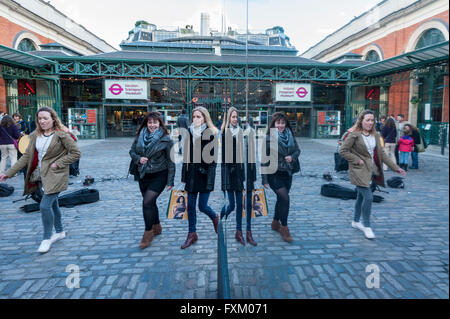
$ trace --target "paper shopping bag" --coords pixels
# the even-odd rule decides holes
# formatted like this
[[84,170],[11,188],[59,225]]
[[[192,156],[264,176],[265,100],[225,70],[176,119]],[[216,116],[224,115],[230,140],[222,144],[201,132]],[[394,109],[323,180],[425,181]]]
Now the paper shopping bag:
[[[266,198],[265,189],[263,188],[259,188],[261,189],[256,189],[252,190],[252,208],[251,217],[253,218],[263,216],[267,216],[268,214],[267,202]],[[243,193],[243,217],[245,217],[246,199],[246,195],[244,191]]]
[[182,190],[172,190],[171,193],[167,210],[166,214],[168,219],[175,219],[186,220],[188,219],[187,206],[187,192]]

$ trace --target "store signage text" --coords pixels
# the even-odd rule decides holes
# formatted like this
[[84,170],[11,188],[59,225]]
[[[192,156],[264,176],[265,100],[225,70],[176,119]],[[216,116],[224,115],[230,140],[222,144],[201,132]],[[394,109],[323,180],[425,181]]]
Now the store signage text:
[[290,101],[307,102],[311,102],[311,84],[307,83],[276,83],[276,93],[275,95],[276,101]]
[[147,81],[135,80],[105,80],[105,99],[148,99]]

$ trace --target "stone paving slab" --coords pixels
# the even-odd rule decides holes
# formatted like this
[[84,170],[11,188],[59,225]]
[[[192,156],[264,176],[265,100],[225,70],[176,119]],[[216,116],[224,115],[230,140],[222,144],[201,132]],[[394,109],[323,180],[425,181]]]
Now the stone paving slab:
[[[302,173],[295,176],[291,194],[291,206],[289,225],[294,241],[290,244],[283,242],[278,234],[270,229],[275,199],[273,192],[267,191],[270,216],[253,219],[253,235],[259,246],[243,246],[234,240],[235,219],[233,213],[225,224],[232,298],[448,298],[448,161],[436,157],[420,158],[420,170],[408,172],[405,189],[387,189],[390,194],[380,193],[386,200],[373,206],[373,228],[377,238],[371,241],[364,238],[361,232],[350,227],[354,202],[320,197],[320,186],[325,182],[320,176],[326,171],[332,171],[334,147],[307,139],[299,139],[302,152],[301,159]],[[67,238],[54,244],[49,253],[42,255],[36,252],[42,238],[43,231],[39,212],[26,214],[18,208],[25,202],[10,203],[21,198],[23,187],[22,175],[7,181],[17,189],[12,196],[0,199],[0,298],[65,298],[70,299],[99,298],[217,298],[217,238],[210,220],[203,213],[198,213],[198,243],[185,250],[179,249],[187,234],[187,221],[167,220],[165,216],[169,193],[164,192],[158,200],[163,231],[146,250],[140,250],[138,246],[144,229],[139,188],[132,178],[106,181],[100,179],[125,177],[129,162],[128,150],[132,139],[109,139],[100,141],[79,142],[82,152],[81,177],[71,179],[70,191],[82,188],[81,181],[83,175],[93,175],[97,182],[91,187],[99,188],[101,201],[92,204],[62,209]],[[380,288],[366,288],[366,267],[373,264],[380,270]],[[223,197],[220,191],[220,170],[217,169],[216,190],[211,196],[210,205],[217,213],[223,204]],[[67,288],[66,281],[71,273],[66,271],[69,264],[78,266],[80,273],[80,288]],[[334,182],[350,187],[346,173],[333,173]],[[176,183],[180,182],[180,165],[177,165]],[[393,176],[393,172],[387,172],[387,177]]]

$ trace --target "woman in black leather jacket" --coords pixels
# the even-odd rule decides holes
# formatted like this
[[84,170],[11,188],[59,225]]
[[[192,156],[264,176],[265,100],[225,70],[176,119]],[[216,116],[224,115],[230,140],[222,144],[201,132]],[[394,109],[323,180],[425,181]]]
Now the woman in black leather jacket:
[[137,166],[137,171],[135,176],[139,183],[140,190],[143,197],[143,213],[145,224],[145,231],[139,247],[142,249],[148,247],[155,236],[161,234],[162,228],[160,224],[158,208],[156,204],[157,199],[164,189],[170,191],[174,185],[175,165],[171,158],[170,154],[173,144],[169,136],[168,131],[159,112],[150,112],[144,119],[138,130],[135,141],[132,145],[129,153],[133,161]]
[[[278,158],[276,173],[270,174],[265,174],[262,167],[262,183],[266,189],[270,188],[276,193],[277,199],[275,207],[275,214],[271,226],[274,231],[279,231],[283,239],[290,243],[292,240],[287,224],[290,202],[289,194],[292,183],[292,175],[300,170],[298,158],[300,154],[300,150],[285,113],[281,112],[277,112],[272,115],[272,120],[269,126],[266,138],[266,155],[273,155],[276,148],[271,144],[270,133],[270,129],[277,128]],[[269,162],[260,164],[262,166],[268,166]]]
[[218,132],[217,128],[212,123],[209,113],[205,107],[198,107],[193,110],[192,116],[193,121],[188,130],[188,137],[185,139],[181,180],[185,185],[185,190],[188,194],[188,214],[189,230],[187,238],[185,242],[181,247],[183,249],[187,248],[198,240],[196,232],[196,208],[197,196],[199,200],[199,210],[204,213],[212,220],[216,234],[218,225],[219,217],[208,205],[209,197],[214,188],[218,151],[218,140],[217,136]]

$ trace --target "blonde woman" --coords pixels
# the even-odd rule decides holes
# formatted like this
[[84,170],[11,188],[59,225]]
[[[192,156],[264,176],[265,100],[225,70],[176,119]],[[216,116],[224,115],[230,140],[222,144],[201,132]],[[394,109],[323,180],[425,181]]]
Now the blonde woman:
[[[65,238],[65,233],[63,229],[60,209],[58,203],[58,194],[67,189],[69,176],[69,165],[81,157],[81,153],[76,143],[68,133],[64,131],[57,113],[53,109],[46,107],[41,107],[36,114],[36,123],[38,124],[35,131],[30,136],[30,143],[25,153],[18,162],[3,175],[0,175],[0,181],[3,181],[13,176],[19,171],[26,166],[28,167],[26,175],[23,195],[32,194],[38,187],[41,182],[44,194],[40,203],[40,209],[44,231],[44,238],[37,252],[44,253],[48,252],[52,244],[56,241]],[[57,232],[52,235],[53,226]],[[40,182],[36,182],[39,177]]]
[[[222,142],[222,156],[221,173],[222,191],[227,193],[228,199],[228,204],[222,208],[221,214],[221,218],[226,217],[236,208],[236,228],[235,239],[243,245],[245,245],[244,238],[242,232],[243,197],[242,193],[244,189],[244,181],[246,180],[244,162],[244,144],[243,131],[239,124],[239,115],[236,108],[230,107],[227,114],[226,120],[223,122],[221,130]],[[251,211],[252,189],[254,189],[253,183],[256,179],[255,164],[249,164],[247,172],[250,180],[247,185],[246,207],[247,209],[247,229],[246,236],[247,242],[254,246],[257,245],[252,236],[251,227]]]
[[219,215],[214,212],[208,205],[209,197],[214,188],[217,160],[217,147],[212,147],[209,152],[203,150],[212,143],[217,146],[217,137],[218,131],[212,122],[208,111],[203,107],[198,107],[193,110],[192,117],[192,123],[188,130],[188,136],[185,141],[181,180],[185,185],[185,191],[188,192],[188,214],[189,230],[187,238],[181,248],[184,249],[190,246],[198,240],[196,232],[196,208],[197,196],[199,200],[199,210],[204,213],[212,220],[216,234],[219,219]]
[[[398,166],[388,157],[381,145],[379,133],[375,129],[375,116],[373,112],[369,110],[361,112],[351,132],[346,139],[341,147],[339,152],[341,156],[349,162],[349,173],[351,183],[356,186],[357,194],[354,217],[351,227],[362,230],[366,238],[371,239],[376,238],[370,226],[370,217],[373,197],[370,185],[373,179],[375,184],[385,187],[384,176],[382,164],[384,163],[394,171],[402,175],[407,173]],[[363,217],[363,223],[360,222],[361,214]]]

